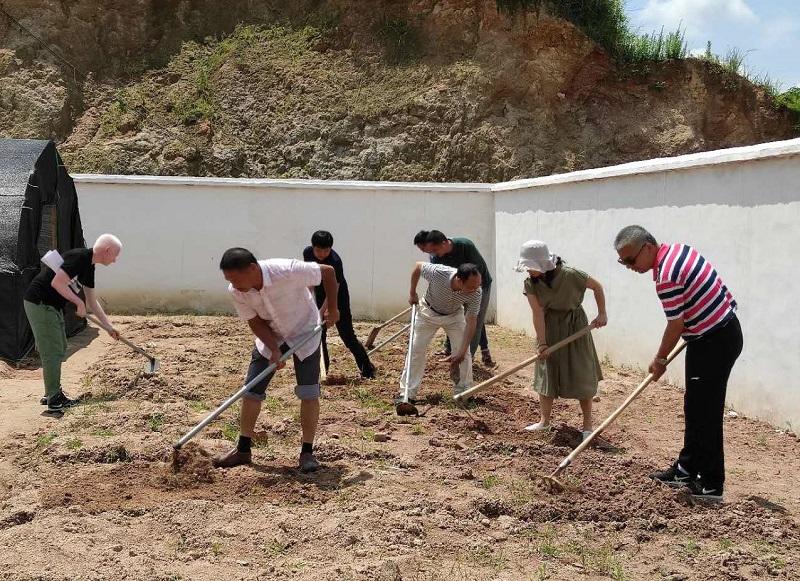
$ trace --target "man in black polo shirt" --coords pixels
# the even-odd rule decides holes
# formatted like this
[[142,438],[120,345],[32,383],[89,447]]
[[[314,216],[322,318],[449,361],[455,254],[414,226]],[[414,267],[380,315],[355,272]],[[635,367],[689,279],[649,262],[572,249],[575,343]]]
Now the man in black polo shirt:
[[[375,369],[364,347],[356,336],[353,328],[348,287],[344,274],[342,261],[338,254],[332,249],[333,243],[333,238],[330,232],[319,230],[312,235],[311,246],[306,247],[303,252],[303,261],[328,265],[334,268],[339,286],[338,299],[338,306],[340,317],[336,325],[340,338],[353,355],[362,377],[370,379],[375,377]],[[324,316],[326,298],[325,291],[321,284],[315,287],[316,304]],[[329,366],[329,357],[326,341],[326,330],[323,329],[322,340],[323,355],[326,370]]]
[[[46,267],[33,279],[24,296],[24,308],[31,327],[42,364],[48,410],[57,412],[78,403],[64,395],[61,386],[61,365],[66,353],[67,343],[63,310],[68,301],[74,304],[77,316],[86,317],[88,306],[97,317],[107,332],[116,340],[120,336],[108,319],[94,292],[96,264],[109,265],[115,262],[122,248],[119,239],[110,234],[102,234],[91,249],[80,248],[67,251],[63,254],[63,265],[56,271]],[[85,293],[86,303],[78,295],[82,287]]]
[[[448,239],[441,231],[431,230],[427,236],[423,251],[431,253],[431,262],[435,264],[442,264],[455,268],[467,263],[476,265],[482,277],[482,295],[476,330],[471,340],[470,347],[471,356],[475,356],[479,343],[481,348],[482,361],[485,366],[492,367],[496,365],[491,356],[484,322],[490,299],[492,280],[486,262],[471,240],[463,237]],[[448,355],[450,351],[449,339],[445,344],[445,351]]]

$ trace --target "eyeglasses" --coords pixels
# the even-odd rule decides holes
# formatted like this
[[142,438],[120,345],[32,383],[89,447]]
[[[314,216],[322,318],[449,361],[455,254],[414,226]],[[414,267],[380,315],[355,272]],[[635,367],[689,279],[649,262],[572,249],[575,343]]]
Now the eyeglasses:
[[646,244],[643,244],[640,248],[638,252],[632,257],[620,258],[617,260],[619,264],[627,266],[633,266],[644,248]]

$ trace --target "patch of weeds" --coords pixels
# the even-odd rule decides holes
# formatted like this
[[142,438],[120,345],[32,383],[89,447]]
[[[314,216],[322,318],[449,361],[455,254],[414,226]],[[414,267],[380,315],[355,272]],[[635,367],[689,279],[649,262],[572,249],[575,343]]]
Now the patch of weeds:
[[424,427],[419,423],[417,423],[413,425],[411,429],[411,433],[415,435],[421,435],[425,433]]
[[176,546],[176,553],[182,553],[188,551],[188,541],[185,535],[181,533],[178,538]]
[[83,442],[78,438],[71,438],[65,442],[65,446],[70,450],[78,450],[83,446]]
[[130,454],[124,446],[120,445],[117,446],[113,446],[102,454],[99,460],[105,463],[128,462],[132,460],[132,458]]
[[488,475],[483,479],[481,483],[482,487],[488,490],[497,486],[500,482],[500,478],[496,475]]
[[606,545],[604,545],[598,548],[594,548],[590,545],[581,545],[581,550],[579,554],[583,566],[589,570],[599,574],[609,576],[615,580],[624,581],[626,577],[623,566],[615,556],[612,548]]
[[786,567],[786,561],[778,556],[773,554],[768,556],[767,559],[773,569],[778,571]]
[[290,543],[279,542],[276,538],[264,544],[264,551],[266,555],[272,558],[275,558],[280,556],[286,554],[290,546]]
[[143,106],[143,97],[138,93],[127,89],[123,89],[118,92],[114,100],[108,108],[101,114],[100,121],[100,133],[105,136],[112,136],[117,134],[124,133],[138,129],[140,123],[140,119],[137,113],[137,107]]
[[114,433],[111,429],[105,428],[99,428],[92,431],[91,435],[98,437],[110,437],[114,435]]
[[560,549],[557,544],[555,539],[556,533],[555,528],[551,525],[547,525],[542,532],[538,533],[539,540],[536,551],[541,557],[548,558],[556,558],[560,553]]
[[609,574],[614,581],[626,581],[628,578],[624,570],[623,566],[619,563],[615,562],[612,566]]
[[222,546],[221,542],[217,541],[212,541],[210,549],[211,549],[211,553],[215,556],[219,556],[222,552]]
[[502,552],[497,552],[485,547],[481,547],[471,551],[469,555],[470,560],[480,566],[489,567],[497,571],[507,568],[508,561]]
[[528,504],[536,499],[539,495],[539,491],[534,483],[527,479],[514,479],[509,484],[508,488],[511,503],[518,506]]
[[287,407],[286,403],[282,400],[272,396],[267,396],[266,400],[262,404],[263,407],[273,413],[283,411]]
[[[795,130],[800,132],[800,87],[794,87],[783,93],[778,96],[775,101],[778,106],[786,107],[791,113],[795,123]],[[793,431],[790,421],[788,423],[787,429]]]
[[701,549],[699,545],[696,540],[689,538],[682,546],[684,553],[689,557],[695,557],[699,554]]
[[370,429],[364,429],[366,430],[362,430],[360,435],[361,439],[365,440],[366,441],[370,441],[370,442],[375,440],[375,431]]
[[718,544],[719,544],[720,549],[724,550],[728,550],[732,548],[734,545],[733,541],[727,538],[723,538],[721,539],[720,539]]
[[629,31],[618,41],[617,50],[617,56],[622,60],[629,63],[654,62],[675,59],[685,59],[689,53],[685,39],[685,31],[678,26],[677,30],[664,34],[663,26],[660,32],[640,35]]
[[36,449],[42,449],[48,447],[57,437],[57,433],[50,433],[39,436],[36,441]]
[[203,412],[209,410],[210,408],[206,402],[201,400],[190,400],[188,403],[190,410],[197,412]]
[[541,563],[537,569],[536,574],[536,581],[545,581],[551,577],[547,563]]
[[383,411],[387,411],[393,409],[393,405],[389,402],[384,400],[377,396],[369,389],[363,387],[359,387],[354,390],[353,395],[358,401],[361,407]]
[[762,434],[755,439],[756,444],[762,447],[766,447],[767,445],[767,439],[766,435]]
[[685,33],[680,26],[674,31],[665,34],[663,28],[660,32],[642,35],[632,31],[626,14],[623,0],[496,0],[497,8],[511,15],[521,10],[539,10],[544,8],[548,13],[571,22],[618,60],[631,63],[681,58],[687,57],[688,49],[684,37]]
[[233,442],[237,441],[239,433],[239,428],[237,424],[232,422],[225,422],[222,426],[221,430],[224,438],[229,441]]
[[517,450],[513,444],[504,443],[497,447],[496,452],[497,453],[504,456],[512,456]]
[[298,560],[288,565],[288,568],[293,571],[296,572],[302,571],[304,569],[308,566],[307,562],[303,560]]
[[148,423],[149,429],[153,432],[160,432],[163,426],[164,422],[164,417],[162,413],[154,413],[150,418]]
[[345,506],[350,504],[356,500],[356,487],[349,487],[338,490],[335,500],[340,506]]

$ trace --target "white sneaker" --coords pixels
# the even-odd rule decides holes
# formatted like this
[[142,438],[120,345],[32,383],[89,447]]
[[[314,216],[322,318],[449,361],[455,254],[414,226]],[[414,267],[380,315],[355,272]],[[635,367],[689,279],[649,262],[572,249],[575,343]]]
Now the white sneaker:
[[593,433],[593,430],[587,430],[582,432],[582,441],[584,441],[588,439]]
[[524,430],[531,432],[549,431],[551,428],[551,424],[545,424],[541,421],[534,424],[529,425],[524,428]]

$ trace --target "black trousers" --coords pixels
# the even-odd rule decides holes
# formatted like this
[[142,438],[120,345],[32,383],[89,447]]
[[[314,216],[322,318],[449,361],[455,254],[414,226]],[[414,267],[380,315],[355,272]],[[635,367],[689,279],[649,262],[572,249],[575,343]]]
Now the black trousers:
[[[353,328],[352,317],[349,300],[343,305],[341,300],[339,305],[340,313],[340,318],[336,325],[339,335],[345,345],[353,355],[359,371],[363,374],[370,371],[372,367],[369,357],[364,347],[357,337]],[[324,328],[322,334],[322,340],[323,356],[326,369],[328,369],[330,361],[326,341],[326,328]]]
[[734,316],[725,326],[688,343],[686,350],[684,411],[685,421],[684,445],[678,459],[681,467],[693,476],[700,476],[703,486],[708,487],[722,486],[725,479],[723,435],[723,418],[727,384],[733,365],[742,351],[743,339],[739,319]]

